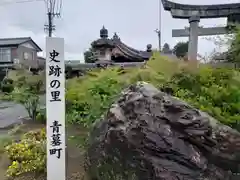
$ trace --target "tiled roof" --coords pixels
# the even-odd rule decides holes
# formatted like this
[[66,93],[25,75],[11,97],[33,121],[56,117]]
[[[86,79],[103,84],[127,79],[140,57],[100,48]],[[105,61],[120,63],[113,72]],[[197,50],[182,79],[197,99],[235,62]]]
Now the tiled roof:
[[24,37],[22,38],[0,38],[0,45],[16,45],[21,44],[30,40],[32,39],[29,37]]
[[110,48],[116,47],[125,55],[131,58],[132,58],[137,61],[142,62],[143,60],[147,60],[152,56],[152,52],[144,51],[137,50],[133,48],[128,46],[120,40],[120,39],[116,33],[115,33],[113,37],[114,38],[108,39],[110,38],[101,38],[97,40],[92,42],[92,46],[95,48],[102,47],[112,47]]
[[99,39],[95,41],[92,42],[92,46],[95,47],[106,46],[113,47],[114,45],[112,40],[110,39],[104,38],[100,38],[102,39]]
[[138,50],[128,46],[120,40],[120,39],[117,35],[116,33],[115,33],[113,38],[109,40],[113,41],[113,44],[124,54],[135,59],[139,59],[140,61],[144,60],[148,60],[151,56],[152,54],[151,52],[143,51]]
[[40,51],[42,51],[40,47],[30,38],[32,37],[22,37],[18,38],[0,38],[0,46],[11,45],[19,45],[26,42],[31,41],[32,41],[39,50]]
[[136,58],[143,59],[143,60],[147,60],[152,56],[152,52],[142,51],[140,51],[128,46],[122,42],[120,40],[118,44],[117,45],[117,46],[121,51],[129,56]]

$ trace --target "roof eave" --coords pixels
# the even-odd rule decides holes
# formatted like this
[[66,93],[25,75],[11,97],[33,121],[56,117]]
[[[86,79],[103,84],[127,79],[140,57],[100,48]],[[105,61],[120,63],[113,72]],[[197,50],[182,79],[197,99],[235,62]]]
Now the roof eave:
[[17,47],[19,45],[17,44],[4,44],[0,45],[0,47]]
[[36,46],[37,50],[37,52],[41,52],[43,50],[31,39],[33,38],[29,38],[29,39],[23,42],[18,44],[19,45],[23,44],[30,41]]

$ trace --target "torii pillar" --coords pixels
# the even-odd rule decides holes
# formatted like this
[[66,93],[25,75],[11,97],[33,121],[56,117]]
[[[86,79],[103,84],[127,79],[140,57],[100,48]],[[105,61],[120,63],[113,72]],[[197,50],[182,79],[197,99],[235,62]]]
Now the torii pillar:
[[188,60],[197,60],[198,46],[198,35],[199,27],[200,17],[198,16],[193,16],[189,18],[190,27],[189,30],[189,36],[188,53]]

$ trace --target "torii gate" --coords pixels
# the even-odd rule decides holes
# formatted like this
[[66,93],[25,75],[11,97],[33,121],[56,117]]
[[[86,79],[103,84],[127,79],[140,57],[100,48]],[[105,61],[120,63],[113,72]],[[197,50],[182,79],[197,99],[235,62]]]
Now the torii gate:
[[198,44],[198,36],[216,35],[227,34],[228,32],[228,27],[219,27],[203,28],[199,26],[200,19],[217,18],[228,17],[228,25],[232,23],[236,23],[240,22],[240,3],[225,4],[211,5],[191,5],[175,3],[167,0],[161,0],[165,11],[170,11],[173,18],[184,19],[188,19],[189,21],[190,27],[185,29],[176,29],[172,30],[172,37],[189,37],[188,56],[188,60],[197,60]]

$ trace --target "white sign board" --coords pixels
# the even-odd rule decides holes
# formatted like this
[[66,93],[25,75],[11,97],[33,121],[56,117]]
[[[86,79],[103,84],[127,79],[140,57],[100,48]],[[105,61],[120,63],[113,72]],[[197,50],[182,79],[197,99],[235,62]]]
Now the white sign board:
[[66,176],[65,143],[65,74],[64,51],[64,38],[54,38],[50,37],[46,39],[46,94],[47,128],[46,126],[47,132],[47,180],[66,180]]

